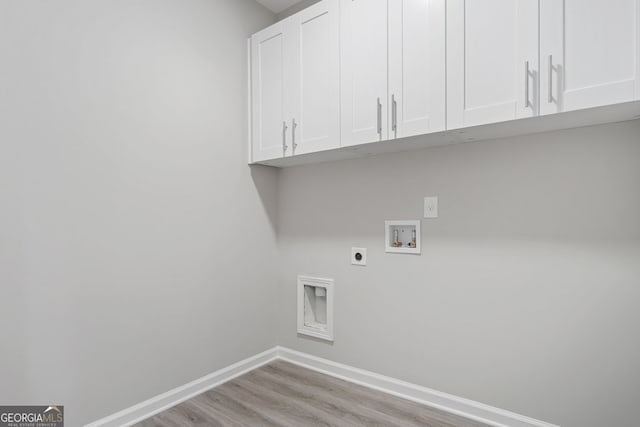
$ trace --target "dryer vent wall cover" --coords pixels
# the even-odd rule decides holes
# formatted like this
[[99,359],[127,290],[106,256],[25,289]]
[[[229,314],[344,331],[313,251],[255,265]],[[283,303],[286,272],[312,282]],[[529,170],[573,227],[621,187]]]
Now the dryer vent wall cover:
[[304,276],[298,276],[297,289],[297,329],[298,333],[330,341],[333,341],[333,309],[334,279],[319,278]]

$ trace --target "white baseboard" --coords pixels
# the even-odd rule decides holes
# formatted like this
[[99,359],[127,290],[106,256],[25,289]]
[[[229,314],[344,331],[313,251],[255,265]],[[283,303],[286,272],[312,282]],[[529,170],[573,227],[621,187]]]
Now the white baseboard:
[[277,358],[338,378],[419,403],[423,404],[497,427],[560,427],[558,426],[466,399],[367,371],[282,347],[277,347]]
[[86,425],[85,427],[121,427],[130,426],[165,410],[198,395],[219,385],[276,359],[277,355],[277,346],[261,353],[214,372],[210,374],[147,400],[111,415]]
[[286,348],[278,346],[217,371],[104,418],[86,425],[85,427],[124,427],[132,425],[200,394],[234,378],[259,367],[274,360],[279,359],[341,379],[468,418],[496,427],[560,427],[558,426],[466,399],[360,369]]

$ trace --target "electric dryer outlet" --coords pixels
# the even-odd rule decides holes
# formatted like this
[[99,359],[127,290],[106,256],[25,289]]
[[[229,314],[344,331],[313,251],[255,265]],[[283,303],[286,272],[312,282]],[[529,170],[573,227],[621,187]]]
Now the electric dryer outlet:
[[351,265],[366,266],[367,264],[367,249],[365,248],[359,248],[353,247],[351,253]]

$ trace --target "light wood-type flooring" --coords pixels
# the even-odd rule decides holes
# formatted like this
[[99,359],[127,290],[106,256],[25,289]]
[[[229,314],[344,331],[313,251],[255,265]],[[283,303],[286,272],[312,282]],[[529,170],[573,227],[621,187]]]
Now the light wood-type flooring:
[[484,424],[351,383],[282,361],[274,361],[156,415],[136,425],[137,427],[220,426],[276,426],[299,427],[331,426],[346,427],[360,426],[461,427],[489,427]]

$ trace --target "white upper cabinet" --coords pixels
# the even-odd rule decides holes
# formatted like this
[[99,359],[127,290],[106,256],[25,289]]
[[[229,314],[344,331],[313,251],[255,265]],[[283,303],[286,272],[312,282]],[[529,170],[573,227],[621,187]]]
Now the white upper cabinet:
[[[429,145],[482,138],[491,135],[512,135],[637,118],[640,107],[640,0],[322,0],[251,37],[251,162],[275,165],[288,165],[388,151],[425,144]],[[543,116],[581,109],[585,110],[562,116]],[[352,147],[316,155],[311,154],[342,147]],[[413,136],[424,136],[410,141],[392,141]],[[351,146],[388,141],[356,149]],[[502,123],[532,117],[536,120]],[[487,124],[494,124],[475,129],[459,130]],[[289,157],[310,154],[300,158]]]
[[444,130],[446,126],[446,43],[445,0],[388,0],[389,53],[389,88],[390,124],[389,139],[418,135]]
[[624,102],[640,99],[640,0],[541,0],[540,18],[541,102],[541,115]]
[[340,77],[339,18],[339,9],[338,0],[324,0],[292,16],[294,32],[293,43],[294,43],[292,80],[285,83],[291,87],[291,100],[293,107],[293,115],[290,123],[292,134],[292,154],[302,154],[340,147],[340,101],[339,81]]
[[451,129],[534,116],[538,114],[538,0],[447,0],[447,128]]
[[387,139],[387,93],[387,0],[341,0],[340,6],[341,22],[340,27],[341,43],[341,141],[342,147]]
[[288,79],[285,64],[286,39],[284,30],[288,22],[281,22],[253,35],[251,39],[252,91],[252,147],[253,161],[267,160],[281,157],[285,154],[287,146],[286,137],[286,121],[288,116],[285,112],[285,83]]
[[445,0],[341,0],[341,113],[342,145],[347,146],[428,133],[445,129],[446,105],[446,39]]
[[255,162],[340,147],[339,108],[339,29],[338,0],[324,0],[254,35],[251,39],[252,61],[252,158]]

